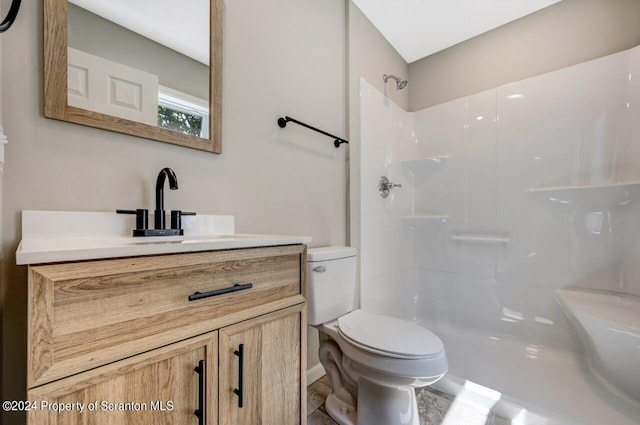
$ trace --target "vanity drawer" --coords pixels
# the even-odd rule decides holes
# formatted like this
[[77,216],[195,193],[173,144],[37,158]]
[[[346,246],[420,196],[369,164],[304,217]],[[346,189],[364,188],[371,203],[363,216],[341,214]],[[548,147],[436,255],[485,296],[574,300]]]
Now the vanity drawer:
[[[304,302],[303,295],[306,245],[285,246],[180,254],[36,266],[29,267],[28,345],[28,384],[30,388],[95,367],[272,311]],[[201,298],[197,295],[213,292],[212,296]],[[225,293],[227,288],[242,289],[238,291]]]

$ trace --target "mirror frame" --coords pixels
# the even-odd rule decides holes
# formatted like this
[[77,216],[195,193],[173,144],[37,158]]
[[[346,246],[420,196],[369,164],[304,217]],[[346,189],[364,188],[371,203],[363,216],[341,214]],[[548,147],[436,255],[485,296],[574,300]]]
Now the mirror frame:
[[68,59],[67,0],[44,0],[44,116],[50,118],[149,139],[219,154],[222,147],[222,130],[222,0],[210,0],[210,92],[209,96],[210,114],[209,120],[210,130],[208,139],[181,133],[171,130],[105,114],[74,107],[68,105]]

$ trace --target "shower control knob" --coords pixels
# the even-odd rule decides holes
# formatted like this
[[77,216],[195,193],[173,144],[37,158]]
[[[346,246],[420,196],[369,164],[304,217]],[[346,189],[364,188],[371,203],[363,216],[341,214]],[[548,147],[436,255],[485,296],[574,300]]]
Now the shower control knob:
[[397,184],[390,182],[388,178],[386,176],[382,176],[380,179],[378,186],[378,189],[382,198],[386,198],[388,197],[391,190],[396,187],[402,187],[402,185],[401,184]]

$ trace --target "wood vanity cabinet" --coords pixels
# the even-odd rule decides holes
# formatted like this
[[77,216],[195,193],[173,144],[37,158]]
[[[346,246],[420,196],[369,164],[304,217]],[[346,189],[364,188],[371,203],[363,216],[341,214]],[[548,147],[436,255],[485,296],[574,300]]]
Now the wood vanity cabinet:
[[[28,399],[33,403],[27,415],[29,425],[86,424],[104,425],[121,424],[206,424],[297,425],[306,423],[306,310],[303,293],[306,266],[306,248],[303,244],[281,246],[28,266]],[[72,411],[56,411],[56,407],[71,407]]]
[[[299,404],[300,394],[299,386],[305,369],[301,363],[301,343],[295,342],[304,324],[302,314],[283,311],[237,324],[220,330],[220,394],[219,398],[220,418],[220,425],[246,425],[265,424],[290,425],[299,424],[299,418],[304,415]],[[238,395],[228,389],[238,388],[240,380],[240,370],[243,370],[243,391]],[[234,352],[234,356],[227,355]]]
[[[198,419],[194,413],[203,401],[215,400],[217,388],[214,384],[217,373],[217,332],[212,332],[107,365],[30,390],[28,398],[36,403],[37,409],[29,411],[29,424],[71,425],[87,423],[105,425],[134,424],[198,424]],[[215,409],[205,408],[206,424],[215,424]],[[55,412],[57,404],[66,407],[67,411]],[[204,363],[204,374],[200,377],[200,369]],[[205,394],[199,394],[201,386]],[[50,403],[46,407],[43,402]]]

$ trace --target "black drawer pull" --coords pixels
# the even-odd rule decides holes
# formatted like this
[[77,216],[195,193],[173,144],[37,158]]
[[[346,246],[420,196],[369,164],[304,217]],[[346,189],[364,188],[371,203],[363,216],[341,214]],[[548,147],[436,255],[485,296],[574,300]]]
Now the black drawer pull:
[[188,297],[188,301],[193,301],[206,298],[225,294],[253,288],[252,287],[252,283],[248,283],[246,284],[235,284],[234,286],[217,290],[206,292],[204,293],[196,292]]
[[205,425],[206,421],[206,408],[205,401],[206,397],[205,390],[206,376],[205,361],[200,359],[198,366],[194,370],[199,376],[198,405],[198,409],[194,413],[198,419],[198,425]]
[[244,344],[239,344],[238,350],[235,350],[234,353],[238,358],[239,369],[238,382],[238,387],[232,391],[238,396],[238,408],[243,408],[243,393],[244,379],[243,375],[244,363]]

